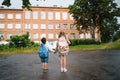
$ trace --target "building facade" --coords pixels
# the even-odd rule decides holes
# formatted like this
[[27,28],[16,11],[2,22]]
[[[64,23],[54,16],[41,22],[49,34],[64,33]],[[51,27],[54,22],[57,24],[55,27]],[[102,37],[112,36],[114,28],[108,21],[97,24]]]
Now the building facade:
[[[75,29],[74,22],[72,15],[69,14],[69,10],[68,8],[58,7],[31,7],[32,9],[32,11],[28,11],[28,10],[24,8],[22,9],[8,9],[0,8],[0,37],[1,35],[4,39],[2,40],[6,40],[10,39],[10,36],[15,35],[21,35],[27,33],[25,32],[29,32],[30,36],[29,37],[32,41],[39,42],[42,37],[46,37],[48,41],[54,41],[58,38],[58,34],[60,31],[64,31],[69,39],[74,39],[78,38],[85,39],[91,39],[91,35],[89,31],[87,33],[83,33],[79,34],[79,32]],[[99,40],[99,36],[100,37],[98,32],[96,32],[95,37],[95,38]]]

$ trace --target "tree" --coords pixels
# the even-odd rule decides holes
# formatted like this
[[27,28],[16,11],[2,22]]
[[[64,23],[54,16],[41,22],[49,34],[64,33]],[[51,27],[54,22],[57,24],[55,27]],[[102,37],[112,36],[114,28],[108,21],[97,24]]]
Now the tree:
[[[29,0],[22,0],[23,7],[25,7],[29,10],[31,10],[30,5],[31,7],[31,4]],[[11,6],[11,2],[10,1],[12,0],[4,0],[2,3],[2,5],[4,5],[8,7]]]
[[30,45],[31,43],[30,39],[29,38],[29,32],[26,33],[26,34],[18,36],[18,35],[11,36],[10,39],[10,47],[26,47]]
[[105,20],[109,19],[107,20],[111,20],[116,16],[120,16],[120,8],[117,8],[117,4],[113,2],[115,0],[75,0],[74,4],[70,6],[69,7],[70,11],[69,11],[72,15],[75,21],[75,24],[78,31],[81,32],[81,30],[88,30],[88,28],[91,32],[93,40],[95,37],[95,31],[96,27],[98,28],[101,33],[102,33],[103,29],[104,29],[105,25],[104,26]]
[[108,19],[104,21],[104,26],[105,26],[103,30],[102,29],[101,38],[102,42],[107,42],[112,41],[115,34],[118,30],[119,30],[120,26],[118,23],[117,25],[117,20],[118,19],[114,18],[111,20]]

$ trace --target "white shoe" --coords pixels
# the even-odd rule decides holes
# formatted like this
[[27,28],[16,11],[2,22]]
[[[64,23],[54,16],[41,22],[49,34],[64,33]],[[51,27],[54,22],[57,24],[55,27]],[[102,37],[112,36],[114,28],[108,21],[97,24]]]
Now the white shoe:
[[64,68],[64,72],[67,72],[67,70],[68,69]]
[[64,72],[64,68],[61,68],[61,72]]

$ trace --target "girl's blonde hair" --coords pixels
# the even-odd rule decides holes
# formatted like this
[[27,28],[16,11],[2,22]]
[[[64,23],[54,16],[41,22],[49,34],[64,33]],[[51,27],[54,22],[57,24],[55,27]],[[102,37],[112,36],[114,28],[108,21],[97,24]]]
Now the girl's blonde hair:
[[59,37],[64,36],[66,38],[65,32],[61,31],[59,34],[58,38],[61,38]]

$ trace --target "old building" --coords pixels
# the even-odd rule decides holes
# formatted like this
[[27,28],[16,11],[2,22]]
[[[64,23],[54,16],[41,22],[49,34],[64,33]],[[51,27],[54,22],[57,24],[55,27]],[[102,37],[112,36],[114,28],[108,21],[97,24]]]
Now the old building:
[[[17,35],[26,34],[24,33],[29,32],[30,34],[30,38],[32,41],[39,42],[41,38],[41,37],[45,37],[50,41],[55,41],[57,39],[58,35],[58,33],[62,30],[66,33],[67,37],[69,37],[71,39],[77,38],[86,39],[91,39],[91,35],[89,31],[86,34],[85,32],[80,34],[79,33],[75,28],[74,23],[74,21],[72,15],[69,14],[69,10],[68,8],[60,7],[38,7],[34,6],[30,8],[32,8],[32,11],[28,11],[28,10],[24,8],[22,9],[8,9],[0,8],[0,36],[3,36],[4,39],[2,40],[7,40],[11,38],[9,37],[13,35]],[[98,32],[96,32],[95,37],[97,40],[100,37]]]

